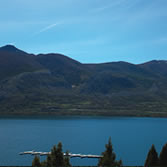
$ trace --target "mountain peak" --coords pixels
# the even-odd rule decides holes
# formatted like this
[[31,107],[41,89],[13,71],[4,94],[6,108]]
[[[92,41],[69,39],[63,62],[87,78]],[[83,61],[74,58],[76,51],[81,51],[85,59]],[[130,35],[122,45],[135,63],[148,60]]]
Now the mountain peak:
[[13,52],[24,52],[20,50],[13,45],[7,44],[9,45],[7,45],[0,47],[0,51],[4,51]]

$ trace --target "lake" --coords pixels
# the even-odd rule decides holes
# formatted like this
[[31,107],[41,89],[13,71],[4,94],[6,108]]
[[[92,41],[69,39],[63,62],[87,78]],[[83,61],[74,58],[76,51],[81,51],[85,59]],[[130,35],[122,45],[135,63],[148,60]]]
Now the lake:
[[[154,144],[158,152],[160,152],[161,148],[167,141],[167,135],[166,131],[167,125],[167,118],[142,118],[120,117],[68,117],[63,118],[59,117],[57,118],[45,118],[47,119],[39,118],[26,118],[28,119],[20,118],[0,118],[0,165],[31,165],[32,160],[34,156],[28,155],[19,155],[19,151],[20,152],[31,150],[40,151],[50,151],[53,145],[57,144],[60,140],[63,144],[63,149],[64,151],[68,150],[73,153],[92,154],[101,154],[105,149],[105,145],[108,141],[109,137],[111,136],[113,147],[117,157],[117,159],[122,159],[124,165],[143,165],[147,154],[152,144]],[[96,165],[98,160],[94,159],[88,159],[73,158],[71,161],[72,165]]]

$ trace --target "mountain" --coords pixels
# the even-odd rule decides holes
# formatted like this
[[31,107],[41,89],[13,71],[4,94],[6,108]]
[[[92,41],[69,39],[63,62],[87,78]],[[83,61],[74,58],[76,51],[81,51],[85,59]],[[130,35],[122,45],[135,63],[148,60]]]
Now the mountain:
[[11,45],[0,47],[0,114],[2,115],[99,115],[122,116],[154,116],[167,117],[167,101],[165,100],[167,96],[167,61],[160,60],[162,61],[155,60],[137,65],[126,62],[115,62],[96,64],[83,64],[64,55],[56,53],[34,55],[25,52]]
[[167,61],[163,60],[158,60],[160,61],[154,60],[149,62],[148,62],[140,65],[140,67],[146,70],[152,72],[150,73],[155,73],[156,75],[163,76],[167,76],[167,67],[166,69],[167,65]]
[[8,52],[15,53],[27,53],[25,52],[21,50],[20,50],[14,46],[12,45],[5,45],[7,46],[0,47],[0,51],[2,52],[6,52],[10,53]]
[[41,54],[36,56],[36,60],[47,69],[51,72],[53,76],[62,77],[71,85],[73,84],[77,85],[84,81],[87,76],[89,72],[84,66],[84,65],[68,57],[61,54],[49,54],[43,55],[45,54]]
[[14,76],[15,76],[21,73],[28,72],[36,71],[42,69],[42,67],[38,62],[34,60],[34,56],[22,51],[11,45],[7,45],[3,47],[0,47],[0,80]]

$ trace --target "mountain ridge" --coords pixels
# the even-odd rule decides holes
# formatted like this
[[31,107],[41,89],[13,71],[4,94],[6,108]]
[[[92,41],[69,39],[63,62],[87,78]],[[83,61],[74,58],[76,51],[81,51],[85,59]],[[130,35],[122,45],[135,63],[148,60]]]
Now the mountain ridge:
[[84,64],[70,58],[62,54],[57,53],[39,54],[36,55],[27,53],[11,45],[0,47],[0,99],[1,115],[47,115],[106,115],[117,116],[121,115],[126,116],[167,116],[167,109],[166,111],[167,102],[165,99],[167,96],[167,61],[163,60],[155,60],[140,64],[134,64],[122,61],[94,64]]

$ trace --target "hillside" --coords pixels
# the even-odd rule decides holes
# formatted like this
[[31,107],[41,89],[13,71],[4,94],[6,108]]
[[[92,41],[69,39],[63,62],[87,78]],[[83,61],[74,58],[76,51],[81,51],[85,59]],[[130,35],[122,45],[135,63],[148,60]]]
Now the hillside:
[[27,53],[11,45],[7,45],[0,48],[0,113],[2,116],[7,115],[94,115],[129,116],[154,116],[167,117],[167,101],[165,100],[167,96],[167,61],[162,61],[155,60],[137,65],[125,62],[114,62],[98,64],[83,64],[64,55],[51,53],[35,55]]

